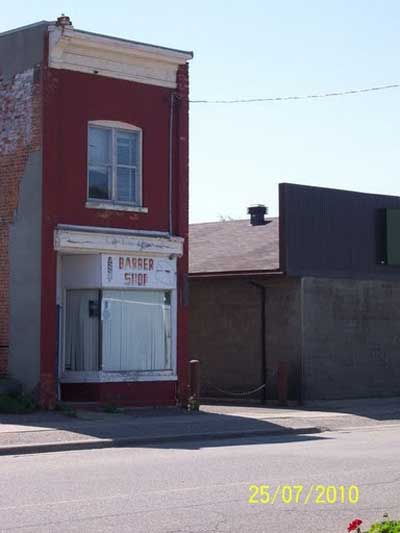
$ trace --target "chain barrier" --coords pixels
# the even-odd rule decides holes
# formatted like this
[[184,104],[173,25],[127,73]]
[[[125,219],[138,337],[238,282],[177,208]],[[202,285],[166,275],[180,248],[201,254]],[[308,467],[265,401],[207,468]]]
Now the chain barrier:
[[221,393],[233,396],[249,396],[256,393],[260,391],[266,387],[265,383],[255,389],[248,391],[239,392],[229,391],[218,387],[209,383],[205,384],[212,388]]
[[[243,391],[239,392],[227,390],[219,387],[207,381],[204,381],[204,385],[221,393],[227,395],[240,397],[249,396],[253,395],[267,387],[266,382],[256,388],[248,391]],[[205,362],[200,360],[201,367],[207,370],[211,370],[210,365]],[[272,376],[276,374],[276,369],[269,368],[268,371],[268,376]]]

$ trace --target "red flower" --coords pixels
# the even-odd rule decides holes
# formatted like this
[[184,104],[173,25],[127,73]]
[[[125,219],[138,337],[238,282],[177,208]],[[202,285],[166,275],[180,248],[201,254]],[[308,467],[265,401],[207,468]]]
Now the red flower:
[[348,533],[349,532],[357,530],[360,525],[362,524],[362,520],[361,520],[357,518],[350,522],[347,529]]

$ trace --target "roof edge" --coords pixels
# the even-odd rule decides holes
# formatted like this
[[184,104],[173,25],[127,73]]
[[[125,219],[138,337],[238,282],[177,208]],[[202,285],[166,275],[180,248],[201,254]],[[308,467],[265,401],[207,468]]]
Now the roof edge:
[[279,277],[286,276],[286,273],[279,269],[275,269],[273,270],[255,270],[231,271],[209,272],[189,272],[189,278],[198,278],[196,279],[205,278],[233,277],[255,277],[253,276],[262,277]]
[[183,64],[193,58],[193,52],[180,50],[143,42],[83,30],[70,26],[60,29],[55,22],[51,22],[48,26],[49,32],[54,34],[58,33],[57,41],[63,42],[63,47],[81,46],[88,47],[101,48],[105,50],[112,50],[117,53],[134,54],[145,57],[168,62],[175,64]]
[[297,188],[319,190],[333,192],[354,194],[368,196],[378,196],[384,198],[400,198],[400,196],[380,193],[361,191],[350,189],[344,189],[332,187],[326,187],[315,185],[309,185],[297,183],[287,182],[282,182],[278,185],[283,188],[291,187],[295,187]]
[[7,35],[30,29],[41,26],[46,26],[46,27],[52,23],[52,21],[43,20],[37,22],[22,26],[1,32],[0,33],[0,38]]
[[193,59],[194,53],[193,51],[180,49],[139,41],[123,38],[112,35],[103,34],[80,29],[76,27],[75,31],[85,34],[103,38],[132,44],[155,49],[156,50],[175,53],[178,55],[186,56],[185,59],[188,60]]
[[[248,222],[248,225],[251,226],[250,219],[251,218],[241,218],[239,219],[217,220],[216,221],[194,222],[189,224],[189,227],[200,226],[211,224],[227,224],[241,222]],[[276,216],[272,217],[267,217],[265,218],[266,222],[272,222],[276,220],[279,220],[279,216]]]

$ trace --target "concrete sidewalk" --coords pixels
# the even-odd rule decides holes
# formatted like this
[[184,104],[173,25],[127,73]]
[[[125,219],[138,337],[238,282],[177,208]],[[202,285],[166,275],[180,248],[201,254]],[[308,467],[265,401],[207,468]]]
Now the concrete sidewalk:
[[400,424],[400,398],[372,400],[358,400],[342,402],[323,402],[311,404],[304,408],[288,409],[255,406],[221,405],[206,405],[201,407],[201,411],[190,413],[178,408],[136,409],[127,409],[122,412],[112,413],[78,410],[70,413],[56,412],[40,412],[24,415],[0,415],[0,455],[112,447],[152,445],[188,441],[216,439],[248,438],[258,436],[291,435],[304,435],[329,430],[356,428],[374,425]]

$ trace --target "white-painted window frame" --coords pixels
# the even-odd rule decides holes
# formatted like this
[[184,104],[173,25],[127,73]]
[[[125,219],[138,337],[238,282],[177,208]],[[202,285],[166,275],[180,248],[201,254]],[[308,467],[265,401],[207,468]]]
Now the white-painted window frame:
[[[63,288],[62,293],[62,301],[63,299],[61,322],[62,331],[61,336],[61,354],[59,368],[59,379],[60,383],[120,382],[151,381],[177,381],[177,289],[157,289],[157,290],[170,292],[171,298],[171,337],[170,341],[171,359],[171,368],[163,370],[142,370],[108,371],[99,368],[97,371],[93,370],[65,370],[66,338],[66,309],[67,291],[72,289]],[[75,288],[71,290],[88,290],[87,286]],[[102,291],[103,289],[93,286],[90,290],[97,290]],[[102,348],[99,344],[99,356],[101,361],[101,352]],[[99,328],[102,328],[101,317],[99,318]],[[128,289],[131,291],[148,289]]]
[[136,382],[177,381],[178,377],[177,372],[177,350],[178,328],[178,293],[177,288],[172,289],[168,288],[154,289],[125,289],[128,290],[157,290],[170,292],[171,298],[170,304],[171,308],[171,368],[163,370],[119,371],[107,371],[100,369],[97,371],[77,371],[65,370],[66,336],[66,303],[68,290],[103,290],[102,284],[88,282],[84,283],[77,281],[72,284],[64,285],[63,280],[63,267],[62,254],[57,253],[57,302],[60,307],[59,356],[58,374],[59,378],[59,383],[91,383],[114,382]]
[[[143,132],[142,128],[136,126],[125,122],[102,120],[88,121],[87,134],[87,202],[86,207],[91,207],[103,209],[132,210],[136,210],[147,213],[147,209],[143,207],[143,180],[142,176],[143,160]],[[89,157],[89,131],[90,127],[103,128],[111,131],[111,199],[101,199],[91,198],[89,194],[89,168],[90,164]],[[127,166],[131,168],[135,167],[136,189],[137,193],[134,202],[126,202],[117,200],[117,168],[122,165],[117,165],[117,157],[116,134],[118,131],[123,132],[134,132],[138,133],[138,161],[136,166]]]

